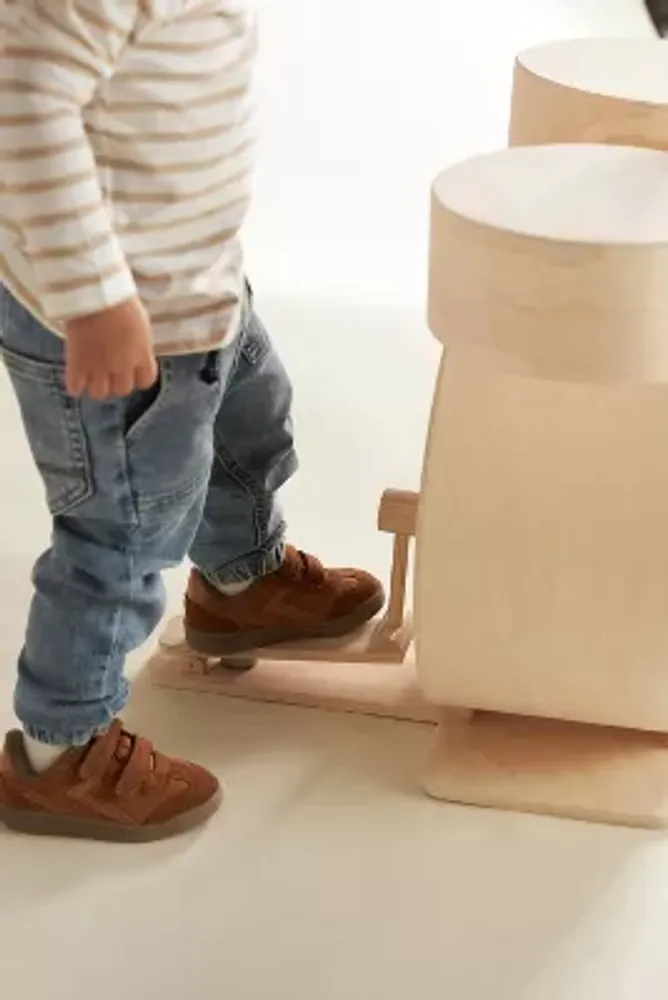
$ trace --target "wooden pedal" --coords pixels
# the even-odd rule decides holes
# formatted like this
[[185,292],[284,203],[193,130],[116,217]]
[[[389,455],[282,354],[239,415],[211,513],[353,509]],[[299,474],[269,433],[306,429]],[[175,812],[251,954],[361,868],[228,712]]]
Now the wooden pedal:
[[[147,665],[152,681],[160,686],[275,703],[282,703],[388,717],[423,722],[435,722],[441,713],[423,699],[418,689],[412,650],[408,648],[409,630],[394,638],[383,635],[382,623],[375,622],[343,640],[324,640],[271,647],[251,656],[216,659],[195,654],[185,643],[181,619],[173,619],[160,641],[159,648]],[[380,658],[383,649],[387,658]]]
[[172,619],[160,640],[159,649],[146,666],[154,682],[163,686],[270,702],[286,703],[424,722],[436,722],[437,710],[425,701],[418,689],[412,647],[413,631],[411,617],[404,611],[410,540],[415,536],[418,494],[388,489],[382,497],[378,514],[378,530],[395,534],[388,604],[384,614],[348,636],[288,643],[227,657],[208,657],[191,650],[185,642],[182,619]]

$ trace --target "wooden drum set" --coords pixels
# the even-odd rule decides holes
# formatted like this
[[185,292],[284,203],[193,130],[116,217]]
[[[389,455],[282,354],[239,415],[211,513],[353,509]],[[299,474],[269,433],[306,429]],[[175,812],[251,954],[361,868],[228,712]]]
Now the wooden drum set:
[[[258,651],[256,663],[211,663],[185,648],[179,623],[171,623],[149,667],[157,683],[230,695],[361,711],[438,724],[424,785],[429,794],[446,800],[648,827],[668,827],[668,153],[668,47],[655,39],[561,42],[527,52],[517,59],[509,149],[453,166],[438,177],[433,187],[429,303],[430,329],[445,346],[432,412],[420,495],[387,491],[380,505],[379,527],[395,536],[389,605],[382,619],[344,642],[297,644]],[[415,535],[417,551],[414,594],[415,636],[404,606],[409,542]]]

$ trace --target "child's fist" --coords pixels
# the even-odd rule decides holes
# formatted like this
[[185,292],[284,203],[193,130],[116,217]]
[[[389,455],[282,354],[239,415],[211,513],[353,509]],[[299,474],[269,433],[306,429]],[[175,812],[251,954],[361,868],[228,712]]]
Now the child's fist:
[[86,395],[95,400],[103,400],[111,396],[123,397],[138,389],[150,388],[157,379],[158,371],[152,343],[150,321],[139,299],[135,298],[95,314],[70,320],[66,325],[66,381],[68,392],[74,396]]

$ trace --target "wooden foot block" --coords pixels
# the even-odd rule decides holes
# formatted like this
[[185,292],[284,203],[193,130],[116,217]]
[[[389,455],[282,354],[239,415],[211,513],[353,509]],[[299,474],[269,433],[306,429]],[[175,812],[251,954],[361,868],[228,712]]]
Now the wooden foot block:
[[655,829],[668,827],[668,739],[666,735],[504,715],[475,712],[469,722],[444,717],[437,730],[433,752],[424,781],[425,790],[435,798],[473,805],[573,818],[587,821]]
[[173,620],[162,638],[159,649],[146,666],[154,683],[166,687],[261,701],[322,708],[422,722],[436,722],[443,712],[424,700],[418,688],[413,653],[403,654],[402,661],[381,662],[374,645],[375,660],[362,655],[375,626],[370,627],[345,640],[292,644],[263,650],[255,661],[244,658],[232,658],[226,667],[220,660],[199,656],[184,643],[181,620]]

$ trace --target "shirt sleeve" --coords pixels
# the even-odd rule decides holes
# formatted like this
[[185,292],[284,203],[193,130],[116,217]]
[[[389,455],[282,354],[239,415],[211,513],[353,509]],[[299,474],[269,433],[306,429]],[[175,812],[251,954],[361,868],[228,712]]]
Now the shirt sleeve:
[[19,236],[23,252],[32,264],[40,303],[47,319],[57,322],[103,310],[135,295],[135,283],[114,229],[81,113],[98,89],[113,73],[115,64],[136,22],[141,0],[5,0],[1,16],[0,75],[0,175],[11,218],[6,221]]

